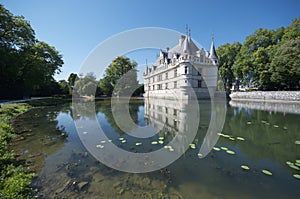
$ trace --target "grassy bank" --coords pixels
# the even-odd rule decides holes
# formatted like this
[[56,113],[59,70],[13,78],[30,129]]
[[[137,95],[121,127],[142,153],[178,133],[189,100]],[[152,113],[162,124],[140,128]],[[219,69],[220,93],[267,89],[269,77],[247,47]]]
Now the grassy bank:
[[9,145],[12,141],[15,136],[15,133],[12,124],[14,118],[30,109],[35,107],[52,106],[56,106],[61,105],[70,101],[71,100],[59,98],[46,98],[48,99],[37,100],[24,103],[9,104],[1,105],[0,110],[0,198],[7,199],[30,198],[31,190],[31,182],[34,174],[28,172],[26,168],[16,161],[14,153],[9,150]]
[[27,104],[21,103],[23,104],[11,104],[1,105],[0,112],[0,176],[1,174],[0,183],[0,198],[6,199],[11,198],[29,198],[31,190],[30,185],[33,174],[27,173],[25,168],[22,166],[18,166],[13,153],[9,151],[9,144],[14,137],[14,130],[11,124],[12,120],[17,116],[27,111],[31,106]]

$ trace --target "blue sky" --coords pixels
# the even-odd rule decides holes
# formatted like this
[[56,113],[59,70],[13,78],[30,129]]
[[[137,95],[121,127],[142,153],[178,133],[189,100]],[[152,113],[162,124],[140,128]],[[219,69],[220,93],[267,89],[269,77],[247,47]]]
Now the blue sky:
[[[1,3],[15,15],[23,15],[27,21],[29,20],[36,33],[38,39],[56,47],[64,57],[64,64],[61,74],[55,76],[56,80],[67,79],[71,72],[77,73],[81,65],[90,52],[100,43],[110,37],[123,31],[135,28],[150,27],[159,27],[172,29],[184,33],[186,24],[191,27],[191,36],[207,50],[209,49],[211,41],[211,35],[214,31],[216,47],[226,43],[231,43],[236,41],[243,42],[247,36],[253,33],[256,29],[261,28],[276,29],[282,26],[286,27],[296,18],[300,16],[300,1],[296,0],[254,0],[250,1],[232,0],[233,1],[217,0],[214,1],[206,0],[185,1],[131,0],[124,1],[120,0],[95,1],[87,0],[51,0],[47,1],[33,0],[0,0]],[[132,56],[140,64],[144,64],[146,58],[151,60],[151,50],[144,53],[137,53]]]

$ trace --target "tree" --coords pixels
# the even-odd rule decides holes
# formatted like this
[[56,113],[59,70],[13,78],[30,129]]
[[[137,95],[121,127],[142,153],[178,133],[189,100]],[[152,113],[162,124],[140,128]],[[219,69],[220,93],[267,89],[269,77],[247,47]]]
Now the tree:
[[284,41],[288,41],[296,38],[300,36],[300,17],[299,17],[295,19],[290,26],[287,27],[284,33],[282,40]]
[[299,89],[300,87],[300,35],[296,38],[288,41],[279,46],[271,63],[271,69],[270,69],[272,73],[271,78],[272,81],[276,83],[280,90],[281,89]]
[[94,96],[96,91],[97,86],[97,82],[95,77],[92,73],[88,73],[87,75],[76,80],[75,84],[74,89],[75,92],[82,96]]
[[235,78],[233,72],[233,66],[235,62],[237,54],[239,53],[241,46],[242,45],[238,42],[234,42],[236,43],[230,44],[229,43],[219,46],[217,50],[217,53],[219,57],[219,71],[221,76],[224,83],[224,87],[226,88],[226,91],[229,91]]
[[62,57],[54,47],[50,46],[44,42],[39,41],[35,38],[35,34],[28,21],[24,20],[24,17],[20,16],[14,16],[0,4],[0,98],[9,98],[13,97],[18,98],[26,96],[30,96],[32,92],[44,90],[42,88],[53,83],[53,76],[55,73],[59,73],[63,63]]
[[108,67],[105,72],[105,76],[103,80],[100,80],[100,89],[104,89],[103,92],[109,95],[113,94],[111,89],[113,88],[115,93],[114,94],[118,95],[130,92],[130,90],[134,89],[133,92],[135,89],[133,88],[138,88],[137,74],[137,70],[135,69],[137,65],[138,64],[134,61],[130,61],[130,59],[126,57],[122,56],[120,56],[115,59]]
[[68,78],[68,83],[71,89],[72,87],[73,89],[76,79],[78,78],[77,74],[73,73],[71,73]]

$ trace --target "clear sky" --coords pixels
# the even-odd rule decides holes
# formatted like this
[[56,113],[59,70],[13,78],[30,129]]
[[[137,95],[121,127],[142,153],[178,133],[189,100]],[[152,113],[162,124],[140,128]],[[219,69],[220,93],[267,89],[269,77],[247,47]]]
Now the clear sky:
[[[15,15],[23,15],[25,19],[30,21],[38,39],[56,47],[57,50],[62,54],[65,63],[62,69],[62,73],[54,77],[58,80],[63,79],[67,79],[71,72],[77,73],[81,65],[90,52],[101,42],[111,36],[124,31],[135,28],[150,27],[160,27],[172,29],[184,33],[186,24],[191,27],[191,36],[207,50],[209,49],[211,41],[211,35],[214,31],[216,47],[226,43],[232,43],[236,41],[243,42],[247,36],[253,33],[256,29],[261,28],[276,29],[282,26],[286,27],[296,18],[300,16],[300,0],[249,0],[245,1],[241,0],[193,0],[178,1],[176,0],[109,0],[105,1],[79,0],[50,0],[46,1],[36,0],[0,0],[3,5]],[[137,57],[135,61],[144,63],[145,57]]]

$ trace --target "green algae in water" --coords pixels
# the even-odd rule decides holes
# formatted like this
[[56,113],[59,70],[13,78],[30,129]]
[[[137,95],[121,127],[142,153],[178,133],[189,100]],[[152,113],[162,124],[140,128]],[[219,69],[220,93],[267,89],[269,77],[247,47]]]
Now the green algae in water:
[[241,168],[245,170],[250,170],[250,168],[249,167],[245,165],[241,165]]
[[269,176],[272,176],[273,175],[270,171],[263,169],[262,172],[263,173]]

